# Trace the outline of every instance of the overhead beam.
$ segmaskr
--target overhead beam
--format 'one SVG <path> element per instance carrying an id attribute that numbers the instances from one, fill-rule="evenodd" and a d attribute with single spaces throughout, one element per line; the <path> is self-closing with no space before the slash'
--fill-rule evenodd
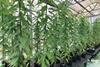
<path id="1" fill-rule="evenodd" d="M 71 8 L 69 8 L 78 14 L 79 12 L 78 13 L 75 9 Z"/>
<path id="2" fill-rule="evenodd" d="M 87 16 L 88 17 L 100 16 L 100 14 L 95 15 Z"/>
<path id="3" fill-rule="evenodd" d="M 71 4 L 69 5 L 73 5 L 78 4 L 76 2 L 74 3 L 69 2 L 71 1 L 67 1 Z M 80 3 L 84 1 L 79 1 Z"/>
<path id="4" fill-rule="evenodd" d="M 86 15 L 84 16 L 91 17 L 96 16 L 100 16 L 100 11 L 99 11 L 99 13 L 98 14 L 90 15 Z M 98 9 L 92 10 L 90 11 L 94 13 L 100 9 L 100 8 Z M 82 14 L 86 13 L 87 12 L 83 12 Z"/>

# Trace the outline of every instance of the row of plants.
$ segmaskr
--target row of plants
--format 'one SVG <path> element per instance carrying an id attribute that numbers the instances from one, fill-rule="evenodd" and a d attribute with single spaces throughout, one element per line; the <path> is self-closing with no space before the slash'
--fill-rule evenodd
<path id="1" fill-rule="evenodd" d="M 100 19 L 97 20 L 92 24 L 88 21 L 86 17 L 77 15 L 77 16 L 72 14 L 68 6 L 69 6 L 68 1 L 64 1 L 48 0 L 38 0 L 38 1 L 35 5 L 33 0 L 0 0 L 0 46 L 3 50 L 2 52 L 2 56 L 1 60 L 5 63 L 1 64 L 2 66 L 3 67 L 6 65 L 5 62 L 8 63 L 8 67 L 27 67 L 32 65 L 32 67 L 34 63 L 40 65 L 41 67 L 45 67 L 56 63 L 59 62 L 69 62 L 69 61 L 72 57 L 76 55 L 80 55 L 84 52 L 85 52 L 87 48 L 93 47 L 99 44 L 100 42 Z"/>

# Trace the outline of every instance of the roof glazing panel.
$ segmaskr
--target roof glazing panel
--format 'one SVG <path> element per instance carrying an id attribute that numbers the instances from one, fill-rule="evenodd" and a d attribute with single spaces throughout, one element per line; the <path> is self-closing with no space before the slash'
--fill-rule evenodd
<path id="1" fill-rule="evenodd" d="M 74 3 L 69 5 L 71 6 L 68 7 L 70 7 L 72 12 L 75 14 L 80 14 L 80 13 L 87 16 L 93 16 L 100 15 L 100 0 L 70 0 L 70 2 Z"/>

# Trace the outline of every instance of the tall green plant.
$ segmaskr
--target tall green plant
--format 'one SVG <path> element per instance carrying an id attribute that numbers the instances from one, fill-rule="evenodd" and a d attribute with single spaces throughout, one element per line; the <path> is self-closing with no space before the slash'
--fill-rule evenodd
<path id="1" fill-rule="evenodd" d="M 59 61 L 64 60 L 67 62 L 69 61 L 71 57 L 76 55 L 77 54 L 81 54 L 87 47 L 88 46 L 92 46 L 89 44 L 92 44 L 92 33 L 91 35 L 90 25 L 88 21 L 85 17 L 81 16 L 76 16 L 72 14 L 68 7 L 69 5 L 67 1 L 46 0 L 38 0 L 38 3 L 34 5 L 31 0 L 0 0 L 0 35 L 0 45 L 2 45 L 3 49 L 3 60 L 9 63 L 11 65 L 9 66 L 18 67 L 25 67 L 28 60 L 35 60 L 35 62 L 39 64 L 43 67 L 45 67 L 50 64 L 52 64 L 59 60 Z M 99 21 L 96 21 L 94 24 L 93 28 L 93 32 L 95 39 L 96 40 L 93 40 L 95 43 L 99 43 L 99 39 L 100 40 L 98 36 L 99 36 Z M 93 46 L 95 46 L 94 44 Z"/>
<path id="2" fill-rule="evenodd" d="M 82 45 L 84 45 L 83 49 L 85 49 L 89 43 L 88 40 L 89 42 L 89 35 L 90 37 L 89 32 L 89 23 L 87 19 L 88 18 L 82 17 L 80 17 L 79 20 L 79 28 L 78 26 L 79 30 L 78 28 L 79 34 L 79 38 L 81 42 Z"/>
<path id="3" fill-rule="evenodd" d="M 100 42 L 100 18 L 98 18 L 98 20 L 97 18 L 93 24 L 93 36 L 95 44 L 99 44 Z"/>
<path id="4" fill-rule="evenodd" d="M 14 0 L 10 2 L 10 0 L 4 0 L 6 1 L 1 1 L 1 8 L 2 6 L 1 10 L 2 8 L 1 13 L 1 15 L 0 15 L 2 19 L 1 23 L 2 39 L 3 39 L 1 43 L 3 46 L 4 52 L 2 53 L 6 56 L 5 57 L 3 60 L 11 64 L 11 66 L 22 66 L 22 67 L 24 66 L 26 61 L 29 59 L 30 59 L 30 55 L 32 54 L 31 48 L 30 44 L 31 45 L 30 39 L 32 38 L 30 37 L 31 33 L 30 30 L 31 32 L 30 24 L 31 22 L 30 17 L 28 12 L 29 12 L 27 7 L 23 0 L 18 0 L 14 1 Z M 25 1 L 28 3 L 29 5 L 29 1 Z M 24 60 L 25 59 L 27 60 Z"/>

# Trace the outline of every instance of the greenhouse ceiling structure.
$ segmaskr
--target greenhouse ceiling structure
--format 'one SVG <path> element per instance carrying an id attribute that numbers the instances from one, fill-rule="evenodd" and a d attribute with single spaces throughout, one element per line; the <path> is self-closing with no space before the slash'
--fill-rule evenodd
<path id="1" fill-rule="evenodd" d="M 69 0 L 70 6 L 69 6 L 71 10 L 74 14 L 82 14 L 89 17 L 93 16 L 97 16 L 100 15 L 100 0 Z"/>

